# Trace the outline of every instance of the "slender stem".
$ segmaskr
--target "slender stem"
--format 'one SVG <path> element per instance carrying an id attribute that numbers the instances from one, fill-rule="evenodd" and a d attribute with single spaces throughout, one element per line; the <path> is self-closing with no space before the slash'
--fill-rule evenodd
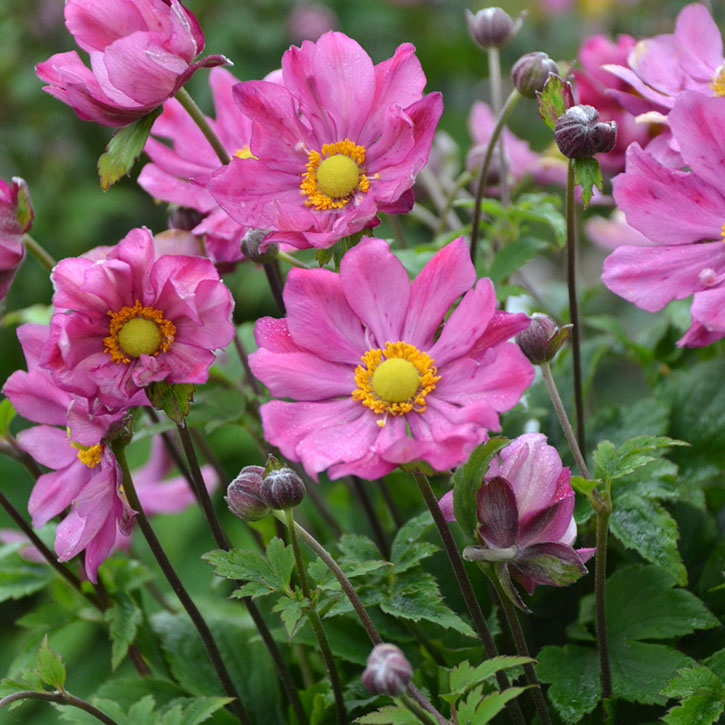
<path id="1" fill-rule="evenodd" d="M 272 261 L 265 263 L 263 267 L 276 304 L 281 314 L 285 316 L 286 312 L 283 296 L 283 283 L 278 260 L 276 259 Z"/>
<path id="2" fill-rule="evenodd" d="M 56 260 L 32 237 L 28 234 L 23 234 L 22 241 L 25 247 L 31 255 L 45 267 L 49 272 L 52 271 L 56 264 Z"/>
<path id="3" fill-rule="evenodd" d="M 395 235 L 395 237 L 401 249 L 408 249 L 408 246 L 403 227 L 397 214 L 390 214 L 388 216 Z"/>
<path id="4" fill-rule="evenodd" d="M 247 382 L 256 396 L 261 395 L 261 390 L 249 364 L 247 351 L 244 347 L 239 335 L 236 331 L 233 340 L 236 349 L 245 372 Z"/>
<path id="5" fill-rule="evenodd" d="M 288 253 L 278 249 L 277 257 L 291 266 L 300 268 L 305 269 L 311 269 L 311 266 L 303 262 L 292 255 Z"/>
<path id="6" fill-rule="evenodd" d="M 0 439 L 0 453 L 19 461 L 26 469 L 36 481 L 44 473 L 36 461 L 26 452 L 20 448 L 15 438 L 7 432 L 3 439 Z"/>
<path id="7" fill-rule="evenodd" d="M 372 529 L 375 540 L 379 549 L 386 559 L 390 556 L 390 544 L 380 521 L 374 508 L 374 506 L 363 481 L 358 476 L 350 476 L 353 489 L 357 496 L 362 506 L 367 519 Z"/>
<path id="8" fill-rule="evenodd" d="M 435 722 L 423 708 L 412 698 L 405 693 L 402 693 L 399 697 L 404 706 L 420 720 L 425 725 L 435 725 Z"/>
<path id="9" fill-rule="evenodd" d="M 574 160 L 570 158 L 568 166 L 566 202 L 567 254 L 567 277 L 569 300 L 570 320 L 573 326 L 571 334 L 574 388 L 576 411 L 577 439 L 583 457 L 586 458 L 586 447 L 584 423 L 583 391 L 581 365 L 581 333 L 576 286 L 576 258 L 577 250 L 576 227 L 576 206 L 574 200 L 574 189 L 575 181 Z"/>
<path id="10" fill-rule="evenodd" d="M 611 502 L 607 493 L 601 510 L 596 510 L 596 544 L 595 567 L 595 617 L 600 667 L 600 675 L 602 690 L 602 699 L 612 698 L 612 685 L 606 626 L 606 598 L 605 594 L 606 580 L 606 568 L 608 529 L 609 520 L 611 512 Z"/>
<path id="11" fill-rule="evenodd" d="M 400 513 L 393 499 L 389 489 L 384 479 L 380 478 L 376 482 L 395 525 L 396 529 L 401 529 L 404 523 Z"/>
<path id="12" fill-rule="evenodd" d="M 487 567 L 482 567 L 493 585 L 506 618 L 513 639 L 517 654 L 523 657 L 530 657 L 529 651 L 516 609 L 509 598 L 503 590 L 496 576 L 488 573 Z M 550 725 L 551 721 L 546 701 L 533 664 L 527 663 L 522 666 L 528 683 L 531 687 L 530 691 L 539 720 L 542 725 Z"/>
<path id="13" fill-rule="evenodd" d="M 444 545 L 476 632 L 483 647 L 486 657 L 490 659 L 499 654 L 472 586 L 459 551 L 438 504 L 436 497 L 425 474 L 415 471 L 414 476 L 419 489 L 431 513 Z M 517 700 L 511 700 L 506 706 L 513 721 L 519 725 L 524 725 L 525 721 Z M 498 684 L 501 690 L 507 689 L 510 683 L 505 673 L 499 671 L 496 675 Z"/>
<path id="14" fill-rule="evenodd" d="M 489 139 L 480 173 L 473 210 L 470 251 L 472 260 L 475 264 L 477 244 L 479 234 L 481 202 L 487 183 L 489 169 L 496 143 L 504 127 L 509 114 L 521 97 L 515 88 L 507 99 L 498 117 L 494 128 Z"/>
<path id="15" fill-rule="evenodd" d="M 130 507 L 137 512 L 136 519 L 145 538 L 165 577 L 192 621 L 201 638 L 212 665 L 226 694 L 234 699 L 229 705 L 241 723 L 251 723 L 224 663 L 215 640 L 204 618 L 182 583 L 161 545 L 146 516 L 135 489 L 125 454 L 125 440 L 116 439 L 112 445 L 114 454 L 121 468 L 123 475 L 123 485 Z"/>
<path id="16" fill-rule="evenodd" d="M 295 560 L 301 591 L 307 603 L 306 608 L 308 617 L 318 643 L 322 657 L 328 673 L 333 692 L 338 723 L 344 725 L 348 722 L 345 704 L 338 672 L 330 646 L 314 602 L 312 598 L 298 541 L 292 508 L 284 510 L 284 519 L 289 533 L 289 537 Z"/>
<path id="17" fill-rule="evenodd" d="M 487 49 L 491 87 L 492 103 L 494 113 L 498 116 L 501 110 L 502 100 L 501 69 L 499 48 L 492 47 Z M 508 165 L 502 136 L 500 136 L 497 145 L 499 161 L 500 176 L 499 187 L 499 194 L 501 201 L 504 206 L 508 206 L 510 202 L 510 195 L 507 180 Z"/>
<path id="18" fill-rule="evenodd" d="M 556 413 L 568 442 L 572 453 L 582 476 L 591 480 L 591 475 L 583 455 L 581 451 L 571 426 L 565 409 L 552 374 L 549 362 L 540 364 L 542 374 Z"/>
<path id="19" fill-rule="evenodd" d="M 182 87 L 176 94 L 176 98 L 202 132 L 212 147 L 222 165 L 229 164 L 231 159 L 226 149 L 210 125 L 207 119 L 192 98 L 186 89 Z"/>
<path id="20" fill-rule="evenodd" d="M 107 725 L 118 725 L 118 723 L 88 702 L 69 693 L 64 691 L 51 692 L 45 691 L 19 691 L 0 699 L 0 709 L 18 700 L 25 699 L 33 699 L 46 701 L 64 705 L 69 705 L 85 711 Z"/>
<path id="21" fill-rule="evenodd" d="M 453 186 L 449 192 L 446 199 L 446 203 L 442 211 L 438 225 L 434 233 L 435 238 L 444 232 L 448 215 L 459 191 L 472 180 L 473 176 L 470 172 L 466 170 L 461 173 L 455 181 Z"/>

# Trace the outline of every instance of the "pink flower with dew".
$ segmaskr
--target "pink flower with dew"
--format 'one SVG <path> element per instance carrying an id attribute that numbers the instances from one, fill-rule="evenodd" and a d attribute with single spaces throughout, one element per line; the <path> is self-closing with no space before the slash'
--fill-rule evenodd
<path id="1" fill-rule="evenodd" d="M 217 263 L 236 262 L 242 259 L 241 241 L 248 228 L 238 224 L 222 211 L 205 187 L 213 172 L 221 167 L 221 163 L 208 141 L 177 100 L 171 99 L 165 102 L 162 114 L 156 120 L 144 149 L 153 162 L 143 167 L 137 182 L 151 195 L 158 199 L 194 209 L 206 216 L 192 231 L 196 234 L 205 236 L 205 247 L 210 258 Z M 216 111 L 216 119 L 206 118 L 230 156 L 244 158 L 250 156 L 251 122 L 240 110 L 233 99 L 232 87 L 239 82 L 227 69 L 215 68 L 210 73 L 209 81 Z M 172 146 L 165 145 L 160 138 L 170 139 Z M 266 77 L 270 82 L 279 74 Z"/>
<path id="2" fill-rule="evenodd" d="M 11 185 L 0 178 L 0 300 L 4 299 L 24 258 L 25 250 L 21 236 L 31 228 L 33 219 L 33 211 L 26 182 L 18 177 L 14 177 Z"/>
<path id="3" fill-rule="evenodd" d="M 496 298 L 490 279 L 478 281 L 465 241 L 460 236 L 435 255 L 411 284 L 405 269 L 382 239 L 365 238 L 342 258 L 339 275 L 325 269 L 291 270 L 284 291 L 286 319 L 261 318 L 254 329 L 259 349 L 250 356 L 251 369 L 277 399 L 260 407 L 265 437 L 290 460 L 300 461 L 312 477 L 325 470 L 332 479 L 352 474 L 371 480 L 389 473 L 401 464 L 422 460 L 441 471 L 462 463 L 490 430 L 499 428 L 499 414 L 514 407 L 533 378 L 533 369 L 515 344 L 504 342 L 530 324 L 527 315 L 496 311 Z M 446 319 L 451 306 L 462 296 L 460 302 Z"/>
<path id="4" fill-rule="evenodd" d="M 490 464 L 477 495 L 478 540 L 485 549 L 508 550 L 507 570 L 531 595 L 538 584 L 561 586 L 571 583 L 587 572 L 584 564 L 594 553 L 594 549 L 573 549 L 577 529 L 573 514 L 575 497 L 570 481 L 570 469 L 562 465 L 558 452 L 547 443 L 544 434 L 533 433 L 520 436 L 506 446 Z M 439 501 L 446 521 L 455 521 L 452 490 Z"/>
<path id="5" fill-rule="evenodd" d="M 355 41 L 339 32 L 328 32 L 315 43 L 307 41 L 300 48 L 292 47 L 282 57 L 283 86 L 263 81 L 249 81 L 236 85 L 233 92 L 240 108 L 252 120 L 251 158 L 234 158 L 229 166 L 216 172 L 207 188 L 220 206 L 239 224 L 271 231 L 264 243 L 283 242 L 297 248 L 327 248 L 342 238 L 378 224 L 377 213 L 405 213 L 412 207 L 415 176 L 426 163 L 442 106 L 440 93 L 421 95 L 426 80 L 411 44 L 400 45 L 392 58 L 376 65 Z"/>
<path id="6" fill-rule="evenodd" d="M 624 170 L 626 148 L 633 142 L 637 142 L 644 147 L 650 139 L 650 124 L 639 123 L 608 90 L 613 87 L 623 92 L 627 92 L 627 84 L 615 78 L 600 66 L 608 63 L 623 64 L 636 42 L 633 37 L 626 35 L 619 35 L 615 42 L 601 35 L 588 37 L 581 47 L 578 56 L 581 69 L 574 70 L 580 103 L 593 106 L 598 110 L 602 121 L 615 121 L 617 125 L 617 141 L 615 146 L 610 152 L 596 156 L 605 172 L 613 174 Z"/>
<path id="7" fill-rule="evenodd" d="M 693 3 L 683 8 L 677 17 L 674 34 L 664 34 L 639 41 L 629 53 L 626 66 L 621 62 L 607 63 L 603 67 L 630 87 L 632 91 L 615 88 L 609 91 L 625 109 L 636 115 L 654 111 L 666 116 L 673 107 L 678 96 L 685 91 L 694 91 L 709 97 L 725 96 L 725 62 L 721 35 L 707 8 L 702 3 Z"/>
<path id="8" fill-rule="evenodd" d="M 134 515 L 121 493 L 122 473 L 105 439 L 109 429 L 119 423 L 127 411 L 107 412 L 94 401 L 68 393 L 57 386 L 48 372 L 40 366 L 40 359 L 49 340 L 49 329 L 41 325 L 27 324 L 18 328 L 18 335 L 27 361 L 28 371 L 16 371 L 6 381 L 3 391 L 20 415 L 40 425 L 23 430 L 18 435 L 18 445 L 40 464 L 52 470 L 38 477 L 29 499 L 28 508 L 34 527 L 38 528 L 71 507 L 56 529 L 55 548 L 59 561 L 67 561 L 85 550 L 85 566 L 88 577 L 95 583 L 98 565 L 106 558 L 115 541 L 117 527 L 128 532 Z"/>
<path id="9" fill-rule="evenodd" d="M 198 68 L 227 64 L 228 60 L 218 54 L 193 62 L 204 46 L 203 33 L 194 15 L 177 0 L 66 0 L 64 13 L 66 25 L 79 47 L 89 54 L 91 67 L 86 66 L 76 51 L 56 54 L 36 66 L 36 74 L 48 84 L 43 89 L 72 108 L 80 118 L 113 127 L 124 126 L 147 114 L 176 93 Z"/>
<path id="10" fill-rule="evenodd" d="M 725 320 L 722 299 L 725 294 L 725 185 L 721 171 L 725 156 L 722 140 L 725 136 L 725 99 L 709 97 L 690 91 L 681 94 L 669 116 L 670 128 L 681 150 L 682 158 L 691 171 L 680 171 L 663 165 L 635 143 L 628 150 L 626 171 L 614 179 L 614 196 L 618 206 L 625 214 L 629 224 L 653 242 L 652 246 L 620 246 L 605 260 L 602 279 L 609 289 L 647 311 L 657 311 L 670 301 L 694 296 L 692 308 L 692 327 L 677 344 L 683 346 L 702 346 L 725 336 Z"/>
<path id="11" fill-rule="evenodd" d="M 227 346 L 235 331 L 231 319 L 234 300 L 209 259 L 180 255 L 155 256 L 153 239 L 146 228 L 133 230 L 104 257 L 95 261 L 83 257 L 61 260 L 52 272 L 55 312 L 51 320 L 48 347 L 41 361 L 60 388 L 89 398 L 96 396 L 107 408 L 127 408 L 132 397 L 152 382 L 164 380 L 170 383 L 205 383 L 214 358 L 213 350 Z"/>

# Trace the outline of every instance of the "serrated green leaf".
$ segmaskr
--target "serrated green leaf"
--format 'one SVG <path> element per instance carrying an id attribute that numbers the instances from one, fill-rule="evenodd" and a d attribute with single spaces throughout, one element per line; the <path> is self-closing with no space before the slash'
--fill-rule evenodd
<path id="1" fill-rule="evenodd" d="M 47 635 L 43 638 L 38 655 L 38 674 L 43 682 L 57 689 L 62 691 L 65 683 L 66 675 L 65 667 L 61 657 L 53 652 L 48 645 L 48 639 Z"/>
<path id="2" fill-rule="evenodd" d="M 290 578 L 295 566 L 294 552 L 291 546 L 285 545 L 283 541 L 277 537 L 273 537 L 267 545 L 266 551 L 267 559 L 272 570 L 277 576 L 279 581 L 284 583 L 285 588 L 289 585 Z"/>
<path id="3" fill-rule="evenodd" d="M 109 634 L 112 644 L 112 651 L 111 666 L 114 671 L 125 657 L 131 644 L 135 640 L 139 626 L 143 618 L 142 613 L 132 598 L 124 593 L 116 593 L 113 603 L 104 613 L 105 620 L 110 623 Z"/>
<path id="4" fill-rule="evenodd" d="M 662 694 L 670 698 L 684 698 L 702 691 L 721 693 L 723 701 L 725 701 L 725 686 L 711 669 L 703 665 L 697 664 L 695 666 L 682 669 L 678 672 L 676 677 L 669 681 L 663 689 Z"/>
<path id="5" fill-rule="evenodd" d="M 178 424 L 182 424 L 190 411 L 190 405 L 194 398 L 195 384 L 170 384 L 164 381 L 157 381 L 148 385 L 145 389 L 150 402 L 153 407 L 166 413 L 169 418 Z"/>
<path id="6" fill-rule="evenodd" d="M 465 661 L 450 671 L 449 676 L 449 694 L 458 696 L 462 695 L 470 688 L 481 683 L 499 671 L 519 666 L 536 661 L 529 657 L 497 656 L 484 662 L 475 668 L 469 662 Z"/>
<path id="7" fill-rule="evenodd" d="M 627 548 L 636 550 L 644 559 L 665 569 L 674 579 L 679 586 L 687 585 L 687 571 L 682 561 L 677 545 L 679 534 L 677 524 L 668 511 L 656 501 L 642 497 L 640 493 L 627 491 L 617 497 L 610 519 L 610 529 L 613 535 Z"/>
<path id="8" fill-rule="evenodd" d="M 219 576 L 234 580 L 242 580 L 247 582 L 242 588 L 244 596 L 264 596 L 278 591 L 285 592 L 289 586 L 289 580 L 280 579 L 279 573 L 272 569 L 267 559 L 256 551 L 234 549 L 228 552 L 220 550 L 208 552 L 201 557 L 214 567 L 215 573 Z"/>
<path id="9" fill-rule="evenodd" d="M 452 477 L 454 505 L 454 513 L 458 524 L 468 538 L 472 538 L 477 526 L 476 503 L 476 494 L 482 483 L 484 475 L 493 456 L 508 443 L 508 439 L 496 437 L 477 447 L 473 452 L 466 463 L 455 471 Z"/>
<path id="10" fill-rule="evenodd" d="M 589 496 L 599 483 L 598 481 L 587 479 L 581 476 L 571 476 L 571 482 L 572 488 L 577 492 Z"/>
<path id="11" fill-rule="evenodd" d="M 588 206 L 593 194 L 594 187 L 601 191 L 603 183 L 601 171 L 599 164 L 596 158 L 581 157 L 569 160 L 574 166 L 575 183 L 581 187 L 581 196 L 585 210 Z"/>
<path id="12" fill-rule="evenodd" d="M 135 559 L 130 559 L 122 555 L 117 554 L 105 560 L 99 568 L 99 575 L 106 589 L 112 594 L 118 592 L 129 593 L 138 589 L 146 583 L 154 578 L 153 573 L 141 562 Z"/>
<path id="13" fill-rule="evenodd" d="M 301 623 L 304 614 L 302 603 L 296 600 L 291 599 L 283 595 L 277 602 L 273 608 L 273 611 L 281 613 L 280 616 L 287 634 L 291 641 L 297 628 Z"/>
<path id="14" fill-rule="evenodd" d="M 491 693 L 485 697 L 476 708 L 475 713 L 475 719 L 470 722 L 476 722 L 476 725 L 487 723 L 503 710 L 507 703 L 517 697 L 529 687 L 512 687 L 503 691 Z"/>
<path id="15" fill-rule="evenodd" d="M 104 152 L 98 159 L 98 171 L 101 188 L 105 191 L 131 171 L 136 160 L 142 152 L 154 121 L 162 111 L 161 107 L 136 121 L 115 131 Z"/>
<path id="16" fill-rule="evenodd" d="M 152 718 L 152 713 L 154 712 L 156 704 L 153 695 L 147 695 L 131 707 L 128 711 L 127 719 L 129 722 L 144 723 L 151 723 L 159 719 L 158 714 L 156 718 Z"/>
<path id="17" fill-rule="evenodd" d="M 661 720 L 669 725 L 710 725 L 718 721 L 725 707 L 724 695 L 716 696 L 709 693 L 699 693 L 687 698 L 681 705 L 673 707 Z"/>
<path id="18" fill-rule="evenodd" d="M 427 511 L 406 522 L 397 533 L 393 542 L 391 549 L 390 559 L 393 564 L 395 573 L 399 574 L 407 571 L 440 549 L 439 545 L 428 542 L 419 541 L 433 526 L 433 520 L 431 514 Z"/>
<path id="19" fill-rule="evenodd" d="M 593 456 L 595 464 L 594 477 L 610 481 L 621 478 L 650 463 L 658 458 L 663 453 L 664 449 L 677 446 L 689 446 L 687 443 L 664 436 L 645 435 L 632 438 L 616 449 L 610 441 L 602 441 L 594 452 Z"/>
<path id="20" fill-rule="evenodd" d="M 232 698 L 226 697 L 198 697 L 194 698 L 182 698 L 169 704 L 181 709 L 181 725 L 199 725 L 207 720 L 216 712 L 232 702 Z M 165 721 L 163 725 L 168 725 Z"/>
<path id="21" fill-rule="evenodd" d="M 420 720 L 405 707 L 392 705 L 380 708 L 376 711 L 368 714 L 356 719 L 354 722 L 363 725 L 419 725 Z"/>
<path id="22" fill-rule="evenodd" d="M 9 432 L 10 423 L 16 415 L 16 413 L 10 400 L 6 398 L 0 402 L 0 436 L 6 436 Z"/>
<path id="23" fill-rule="evenodd" d="M 573 94 L 571 84 L 555 74 L 550 74 L 541 92 L 536 91 L 538 110 L 540 115 L 547 125 L 553 131 L 557 119 L 569 108 L 574 105 Z"/>

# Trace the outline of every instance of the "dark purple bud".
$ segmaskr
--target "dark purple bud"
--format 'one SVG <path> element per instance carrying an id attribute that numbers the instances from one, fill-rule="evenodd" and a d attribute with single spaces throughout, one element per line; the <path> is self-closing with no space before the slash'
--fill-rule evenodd
<path id="1" fill-rule="evenodd" d="M 567 339 L 572 327 L 571 323 L 561 327 L 557 326 L 553 319 L 544 313 L 534 313 L 531 318 L 530 326 L 516 336 L 515 341 L 530 362 L 537 365 L 550 362 Z"/>
<path id="2" fill-rule="evenodd" d="M 200 224 L 204 217 L 200 212 L 192 208 L 186 207 L 175 207 L 170 210 L 168 221 L 169 228 L 190 231 Z"/>
<path id="3" fill-rule="evenodd" d="M 556 120 L 554 131 L 556 144 L 563 155 L 569 158 L 589 158 L 598 153 L 604 153 L 610 151 L 616 143 L 617 137 L 617 127 L 615 122 L 601 122 L 598 111 L 594 107 L 587 105 L 577 105 L 570 108 Z"/>
<path id="4" fill-rule="evenodd" d="M 490 7 L 478 11 L 475 15 L 469 10 L 465 10 L 467 24 L 470 34 L 474 41 L 484 49 L 493 48 L 500 48 L 506 45 L 518 29 L 518 26 L 507 12 L 498 7 Z"/>
<path id="5" fill-rule="evenodd" d="M 530 98 L 535 98 L 537 91 L 542 91 L 550 74 L 560 75 L 559 66 L 545 52 L 531 52 L 521 57 L 513 66 L 511 74 L 513 84 L 521 95 Z"/>
<path id="6" fill-rule="evenodd" d="M 280 510 L 292 508 L 300 504 L 305 497 L 305 486 L 298 474 L 292 468 L 284 467 L 280 469 L 269 471 L 263 481 L 260 492 L 262 498 L 271 508 Z"/>
<path id="7" fill-rule="evenodd" d="M 265 472 L 262 466 L 245 466 L 237 477 L 229 484 L 225 500 L 230 511 L 240 518 L 246 521 L 255 521 L 265 517 L 270 513 L 270 508 L 262 498 L 261 493 Z"/>
<path id="8" fill-rule="evenodd" d="M 279 246 L 273 243 L 268 245 L 264 251 L 259 250 L 269 232 L 265 230 L 249 229 L 242 240 L 241 244 L 241 248 L 246 258 L 253 262 L 264 264 L 272 261 L 278 257 Z"/>
<path id="9" fill-rule="evenodd" d="M 373 649 L 367 660 L 367 666 L 362 676 L 362 682 L 365 688 L 373 694 L 397 696 L 402 694 L 406 691 L 412 676 L 412 668 L 402 651 L 397 646 L 390 644 L 378 644 Z"/>

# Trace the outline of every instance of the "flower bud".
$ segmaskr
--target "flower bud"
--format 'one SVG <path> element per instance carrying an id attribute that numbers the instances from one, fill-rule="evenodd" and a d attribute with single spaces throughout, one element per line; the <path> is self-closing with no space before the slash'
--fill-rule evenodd
<path id="1" fill-rule="evenodd" d="M 201 222 L 204 217 L 198 210 L 189 207 L 177 206 L 171 209 L 168 218 L 168 225 L 170 229 L 177 229 L 187 231 L 191 231 Z"/>
<path id="2" fill-rule="evenodd" d="M 279 248 L 277 244 L 271 243 L 263 252 L 259 250 L 268 232 L 269 231 L 250 228 L 242 239 L 241 246 L 242 251 L 246 258 L 253 262 L 264 264 L 273 261 L 277 257 Z"/>
<path id="3" fill-rule="evenodd" d="M 405 692 L 412 676 L 412 668 L 401 649 L 391 644 L 378 644 L 373 649 L 367 660 L 367 666 L 362 675 L 362 682 L 365 688 L 372 694 L 398 696 Z"/>
<path id="4" fill-rule="evenodd" d="M 610 151 L 616 143 L 617 135 L 617 127 L 615 122 L 601 122 L 598 111 L 594 107 L 587 105 L 577 105 L 570 108 L 556 120 L 554 132 L 556 144 L 564 156 L 571 158 L 591 157 L 598 153 L 604 153 Z"/>
<path id="5" fill-rule="evenodd" d="M 263 480 L 260 491 L 261 496 L 265 503 L 274 509 L 286 509 L 295 507 L 301 503 L 305 495 L 305 486 L 298 474 L 292 469 L 287 466 L 277 470 L 271 470 Z"/>
<path id="6" fill-rule="evenodd" d="M 500 48 L 506 45 L 513 36 L 517 28 L 514 21 L 508 13 L 499 7 L 490 7 L 478 11 L 475 15 L 469 10 L 465 10 L 467 24 L 470 34 L 474 41 L 484 49 L 493 48 Z"/>
<path id="7" fill-rule="evenodd" d="M 230 511 L 240 518 L 246 521 L 256 521 L 269 515 L 270 509 L 261 496 L 260 492 L 264 478 L 264 467 L 251 465 L 244 467 L 236 478 L 229 484 L 225 500 Z"/>
<path id="8" fill-rule="evenodd" d="M 542 91 L 550 74 L 559 75 L 559 67 L 545 52 L 532 52 L 524 55 L 513 66 L 511 74 L 513 84 L 521 95 L 530 98 L 535 98 L 537 91 Z"/>
<path id="9" fill-rule="evenodd" d="M 539 365 L 550 362 L 555 356 L 569 335 L 572 325 L 557 326 L 553 319 L 544 313 L 533 313 L 530 326 L 516 336 L 515 341 L 531 363 Z"/>

